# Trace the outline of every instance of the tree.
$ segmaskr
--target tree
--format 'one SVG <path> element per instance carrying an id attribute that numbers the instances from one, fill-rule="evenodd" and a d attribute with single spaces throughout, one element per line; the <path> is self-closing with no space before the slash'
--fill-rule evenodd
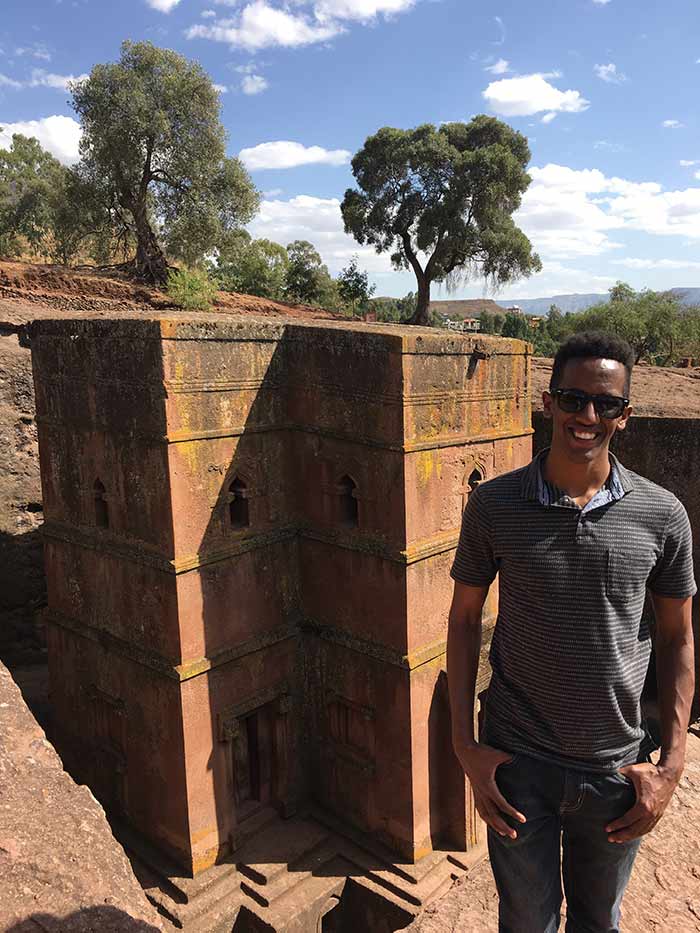
<path id="1" fill-rule="evenodd" d="M 287 250 L 279 244 L 266 239 L 253 240 L 245 230 L 237 230 L 228 238 L 219 253 L 213 275 L 223 290 L 246 293 L 277 300 L 283 299 L 288 265 Z"/>
<path id="2" fill-rule="evenodd" d="M 368 272 L 359 269 L 358 256 L 353 256 L 348 266 L 340 271 L 337 281 L 338 289 L 341 299 L 349 305 L 353 314 L 366 309 L 375 289 L 374 285 L 370 286 L 368 282 Z"/>
<path id="3" fill-rule="evenodd" d="M 287 245 L 288 265 L 286 275 L 285 291 L 288 297 L 295 301 L 310 304 L 317 302 L 325 284 L 324 279 L 330 279 L 327 268 L 323 265 L 320 255 L 309 241 L 297 240 Z"/>
<path id="4" fill-rule="evenodd" d="M 525 137 L 495 118 L 480 115 L 468 123 L 448 123 L 437 128 L 430 123 L 408 131 L 385 126 L 368 139 L 352 160 L 352 171 L 360 189 L 347 189 L 341 207 L 345 228 L 360 244 L 371 243 L 378 252 L 390 251 L 394 268 L 411 268 L 416 276 L 418 292 L 417 307 L 411 323 L 429 324 L 430 283 L 448 281 L 478 273 L 497 286 L 539 270 L 540 262 L 527 238 L 511 219 L 531 179 L 524 170 L 531 155 Z"/>
<path id="5" fill-rule="evenodd" d="M 0 150 L 0 255 L 8 257 L 19 255 L 25 247 L 36 253 L 44 246 L 51 231 L 52 215 L 57 203 L 57 194 L 65 185 L 68 170 L 51 155 L 43 149 L 37 140 L 20 134 L 13 134 L 10 150 Z"/>
<path id="6" fill-rule="evenodd" d="M 659 293 L 649 290 L 635 292 L 627 283 L 617 283 L 610 291 L 610 301 L 590 307 L 573 319 L 574 331 L 599 330 L 615 333 L 627 341 L 635 352 L 635 363 L 644 358 L 657 365 L 668 365 L 674 362 L 678 354 L 682 331 L 682 316 L 678 301 L 671 293 Z"/>
<path id="7" fill-rule="evenodd" d="M 87 79 L 71 83 L 73 106 L 82 121 L 81 157 L 83 173 L 101 178 L 108 200 L 107 209 L 114 211 L 123 229 L 134 234 L 136 241 L 135 272 L 140 278 L 158 284 L 166 283 L 168 268 L 162 245 L 168 245 L 172 254 L 193 262 L 217 246 L 224 233 L 251 219 L 259 204 L 259 195 L 240 161 L 225 157 L 225 132 L 219 118 L 219 95 L 201 66 L 170 50 L 158 48 L 147 42 L 134 43 L 127 41 L 122 44 L 120 62 L 95 65 Z"/>
<path id="8" fill-rule="evenodd" d="M 522 313 L 506 310 L 501 332 L 502 336 L 507 337 L 528 340 L 532 339 L 532 329 L 528 321 Z"/>

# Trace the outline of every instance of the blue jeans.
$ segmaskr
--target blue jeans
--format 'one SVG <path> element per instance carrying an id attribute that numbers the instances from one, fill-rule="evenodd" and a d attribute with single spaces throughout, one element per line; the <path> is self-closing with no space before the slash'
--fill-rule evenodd
<path id="1" fill-rule="evenodd" d="M 528 819 L 524 825 L 505 818 L 518 832 L 517 840 L 502 837 L 488 828 L 489 853 L 499 895 L 499 933 L 556 933 L 559 927 L 563 880 L 567 903 L 566 933 L 618 933 L 620 905 L 640 842 L 609 843 L 604 827 L 633 806 L 636 796 L 632 783 L 619 773 L 602 774 L 570 769 L 519 754 L 496 769 L 496 782 L 504 797 Z M 560 842 L 564 860 L 560 864 Z"/>

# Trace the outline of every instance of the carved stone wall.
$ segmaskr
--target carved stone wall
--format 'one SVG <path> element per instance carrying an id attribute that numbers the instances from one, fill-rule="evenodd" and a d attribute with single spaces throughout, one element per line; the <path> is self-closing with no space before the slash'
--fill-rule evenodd
<path id="1" fill-rule="evenodd" d="M 380 325 L 267 322 L 202 316 L 194 320 L 36 321 L 31 330 L 44 501 L 51 687 L 59 747 L 73 771 L 91 784 L 109 806 L 188 872 L 197 875 L 243 842 L 272 810 L 288 816 L 310 800 L 412 863 L 441 845 L 463 850 L 477 844 L 480 830 L 462 772 L 451 750 L 444 672 L 450 565 L 465 501 L 477 482 L 528 462 L 531 448 L 528 346 L 517 341 Z"/>

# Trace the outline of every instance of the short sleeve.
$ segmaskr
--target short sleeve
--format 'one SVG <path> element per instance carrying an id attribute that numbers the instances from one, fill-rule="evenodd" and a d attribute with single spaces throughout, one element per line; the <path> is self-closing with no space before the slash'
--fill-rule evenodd
<path id="1" fill-rule="evenodd" d="M 488 586 L 496 576 L 498 568 L 494 553 L 491 526 L 487 512 L 488 507 L 478 487 L 470 495 L 463 515 L 460 536 L 451 571 L 451 577 L 457 582 L 473 586 Z"/>
<path id="2" fill-rule="evenodd" d="M 692 534 L 687 512 L 680 502 L 676 501 L 669 517 L 666 527 L 662 552 L 648 580 L 649 589 L 656 595 L 679 599 L 692 596 L 698 591 L 694 578 L 692 548 Z"/>

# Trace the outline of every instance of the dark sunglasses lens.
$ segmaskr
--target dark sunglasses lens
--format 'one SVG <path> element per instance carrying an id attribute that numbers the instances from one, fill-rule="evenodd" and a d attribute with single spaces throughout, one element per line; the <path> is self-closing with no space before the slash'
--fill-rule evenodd
<path id="1" fill-rule="evenodd" d="M 596 410 L 600 416 L 609 419 L 620 417 L 623 413 L 625 405 L 624 399 L 613 397 L 601 397 L 595 400 L 595 406 Z"/>
<path id="2" fill-rule="evenodd" d="M 558 396 L 559 405 L 562 410 L 568 413 L 574 413 L 582 410 L 586 402 L 586 398 L 578 393 L 571 391 L 562 391 Z"/>

